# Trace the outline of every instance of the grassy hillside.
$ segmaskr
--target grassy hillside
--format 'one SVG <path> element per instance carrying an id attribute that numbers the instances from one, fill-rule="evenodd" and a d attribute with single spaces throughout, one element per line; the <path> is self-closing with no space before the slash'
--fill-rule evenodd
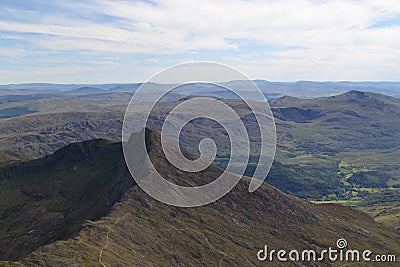
<path id="1" fill-rule="evenodd" d="M 86 221 L 76 237 L 67 240 L 58 241 L 42 247 L 16 262 L 2 262 L 2 266 L 110 266 L 169 266 L 173 265 L 200 266 L 257 266 L 267 264 L 257 261 L 256 252 L 265 245 L 278 249 L 313 249 L 319 251 L 330 246 L 334 248 L 337 238 L 346 238 L 351 249 L 368 249 L 380 254 L 400 254 L 399 240 L 400 235 L 380 224 L 373 221 L 371 217 L 343 206 L 333 204 L 315 205 L 285 194 L 266 184 L 252 194 L 248 192 L 249 179 L 244 178 L 228 195 L 210 205 L 194 208 L 177 208 L 163 204 L 151 198 L 134 184 L 112 208 L 109 214 L 96 221 Z M 220 170 L 212 165 L 203 172 L 189 175 L 173 168 L 167 162 L 161 151 L 159 135 L 153 132 L 149 136 L 150 157 L 156 166 L 161 167 L 168 180 L 186 184 L 201 183 L 219 175 Z M 108 161 L 100 161 L 104 169 L 115 154 L 106 151 L 114 148 L 114 144 L 105 144 L 102 151 L 85 150 L 95 152 L 96 156 L 101 158 L 107 154 Z M 73 168 L 75 161 L 62 157 L 58 151 L 58 161 L 66 168 Z M 313 266 L 311 262 L 299 262 L 286 265 Z M 86 146 L 93 147 L 93 141 L 75 145 L 79 147 Z M 86 165 L 91 166 L 94 162 L 80 161 L 84 169 Z M 88 153 L 75 153 L 79 157 L 87 157 Z M 109 173 L 109 180 L 114 181 L 116 177 Z M 330 265 L 326 260 L 318 265 Z"/>
<path id="2" fill-rule="evenodd" d="M 85 142 L 71 144 L 46 157 L 36 160 L 4 166 L 0 170 L 0 259 L 18 259 L 41 246 L 59 239 L 67 238 L 77 233 L 85 220 L 94 220 L 106 215 L 109 209 L 133 183 L 132 179 L 120 175 L 121 172 L 126 171 L 125 165 L 121 163 L 121 149 L 120 144 L 116 144 L 100 139 Z"/>
<path id="3" fill-rule="evenodd" d="M 341 95 L 312 99 L 300 99 L 292 97 L 283 97 L 270 101 L 275 118 L 278 142 L 277 152 L 272 170 L 266 181 L 285 192 L 308 200 L 320 202 L 337 202 L 352 205 L 359 205 L 365 198 L 391 191 L 399 191 L 400 179 L 400 99 L 377 94 L 351 91 Z M 120 140 L 121 127 L 123 119 L 123 105 L 119 106 L 121 112 L 105 112 L 108 108 L 98 110 L 103 100 L 89 95 L 85 100 L 95 104 L 95 112 L 89 108 L 84 112 L 67 112 L 39 115 L 32 115 L 0 121 L 0 149 L 14 152 L 18 154 L 38 157 L 46 155 L 70 143 L 95 138 L 104 138 L 116 141 Z M 216 164 L 223 169 L 229 157 L 229 142 L 223 128 L 208 120 L 197 120 L 184 127 L 180 144 L 194 153 L 198 153 L 198 142 L 205 137 L 210 137 L 217 141 L 218 149 Z M 248 126 L 252 145 L 251 160 L 246 175 L 251 176 L 258 153 L 259 138 L 254 119 L 241 101 L 232 99 L 223 99 L 237 111 Z M 162 102 L 155 108 L 148 126 L 153 129 L 159 131 L 165 116 L 178 102 Z M 397 224 L 399 215 L 395 206 L 395 216 L 391 217 L 389 224 Z M 111 100 L 115 105 L 120 99 Z"/>
<path id="4" fill-rule="evenodd" d="M 10 120 L 0 121 L 0 150 L 5 150 L 27 155 L 34 157 L 41 157 L 50 154 L 64 146 L 70 143 L 98 138 L 104 138 L 109 140 L 118 141 L 120 140 L 122 122 L 123 120 L 123 112 L 106 112 L 67 112 L 51 114 L 30 116 L 17 118 Z"/>

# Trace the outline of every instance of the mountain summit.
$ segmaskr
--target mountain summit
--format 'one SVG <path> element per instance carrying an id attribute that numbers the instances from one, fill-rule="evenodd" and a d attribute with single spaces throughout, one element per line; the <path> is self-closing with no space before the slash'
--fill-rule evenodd
<path id="1" fill-rule="evenodd" d="M 400 255 L 399 234 L 374 221 L 371 217 L 347 207 L 331 204 L 318 205 L 309 203 L 288 195 L 266 184 L 252 193 L 248 192 L 249 178 L 244 177 L 233 190 L 224 197 L 208 205 L 194 208 L 179 208 L 161 203 L 147 195 L 141 188 L 134 184 L 124 164 L 119 143 L 112 143 L 102 140 L 72 144 L 45 158 L 2 169 L 3 191 L 16 202 L 8 208 L 3 207 L 1 215 L 2 223 L 2 251 L 9 251 L 2 260 L 20 260 L 16 262 L 4 262 L 0 264 L 12 266 L 212 266 L 257 266 L 267 263 L 257 260 L 257 252 L 266 245 L 274 250 L 309 249 L 320 251 L 329 247 L 336 248 L 336 242 L 340 237 L 348 240 L 348 249 L 370 250 L 375 253 Z M 166 178 L 176 183 L 191 185 L 196 179 L 192 174 L 177 170 L 167 162 L 163 155 L 158 133 L 148 131 L 147 145 L 152 162 L 161 168 Z M 31 218 L 29 212 L 21 212 L 28 204 L 45 213 L 58 213 L 55 217 L 47 216 L 46 225 L 59 221 L 60 227 L 41 232 L 41 236 L 52 236 L 41 241 L 38 249 L 31 245 L 31 253 L 17 257 L 20 249 L 38 239 L 31 231 L 40 231 L 38 221 Z M 212 165 L 196 176 L 205 181 L 220 174 L 221 170 Z M 54 230 L 76 228 L 76 222 L 81 222 L 79 229 L 63 236 L 54 236 Z M 18 236 L 24 241 L 11 246 L 10 235 Z M 316 265 L 310 262 L 290 262 L 286 265 Z M 89 212 L 102 206 L 95 216 L 89 216 Z M 28 229 L 15 227 L 21 220 Z M 332 265 L 325 261 L 317 265 Z M 28 224 L 25 218 L 30 218 L 32 222 Z M 100 171 L 88 172 L 101 167 Z M 1 203 L 10 203 L 2 199 Z M 29 167 L 31 172 L 24 171 Z M 21 218 L 15 219 L 16 214 Z"/>

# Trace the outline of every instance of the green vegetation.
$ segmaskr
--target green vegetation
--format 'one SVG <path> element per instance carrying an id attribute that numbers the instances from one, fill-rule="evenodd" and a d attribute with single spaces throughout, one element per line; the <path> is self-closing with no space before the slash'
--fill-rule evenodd
<path id="1" fill-rule="evenodd" d="M 27 109 L 29 108 L 23 107 L 14 107 L 10 108 L 0 109 L 0 119 L 17 117 L 20 116 L 37 112 L 38 111 L 32 110 Z"/>
<path id="2" fill-rule="evenodd" d="M 343 206 L 350 206 L 368 213 L 377 221 L 399 230 L 400 154 L 400 100 L 372 93 L 350 92 L 336 97 L 302 100 L 286 97 L 271 102 L 277 125 L 278 143 L 276 158 L 266 182 L 289 194 L 308 200 L 319 205 L 303 202 L 265 185 L 261 191 L 248 195 L 244 185 L 215 204 L 199 209 L 175 209 L 152 200 L 136 187 L 130 188 L 126 174 L 117 172 L 122 167 L 117 164 L 121 156 L 119 145 L 106 142 L 75 144 L 50 155 L 58 149 L 72 143 L 100 137 L 116 141 L 120 139 L 124 107 L 122 98 L 116 98 L 106 105 L 107 97 L 97 96 L 93 99 L 43 99 L 20 103 L 7 103 L 6 108 L 22 105 L 39 110 L 37 114 L 0 121 L 0 149 L 5 160 L 1 161 L 0 214 L 0 252 L 8 259 L 20 259 L 37 248 L 41 248 L 23 259 L 25 264 L 36 265 L 43 261 L 45 265 L 73 265 L 74 261 L 83 266 L 98 263 L 99 253 L 105 245 L 107 233 L 111 241 L 104 250 L 104 263 L 117 262 L 123 266 L 137 259 L 139 264 L 174 265 L 196 262 L 212 265 L 216 262 L 228 265 L 249 265 L 239 261 L 235 255 L 246 255 L 247 259 L 252 259 L 255 250 L 269 240 L 276 246 L 330 246 L 345 229 L 351 244 L 364 244 L 386 253 L 389 249 L 398 247 L 398 233 L 372 221 L 368 216 Z M 223 169 L 229 157 L 228 142 L 222 128 L 205 119 L 186 126 L 180 143 L 188 150 L 196 154 L 199 140 L 205 137 L 212 137 L 218 145 L 216 164 Z M 251 175 L 259 151 L 257 133 L 248 110 L 237 100 L 224 100 L 235 108 L 249 126 L 252 145 L 251 160 L 246 174 Z M 163 102 L 152 115 L 148 126 L 157 130 L 168 111 L 178 103 Z M 189 183 L 192 178 L 170 170 L 163 165 L 164 170 L 174 182 Z M 16 162 L 46 156 L 38 161 L 19 163 Z M 115 200 L 122 203 L 117 204 L 109 211 Z M 162 250 L 163 259 L 156 256 Z M 120 198 L 126 190 L 130 190 L 124 197 Z M 170 242 L 178 245 L 171 247 Z M 53 242 L 59 239 L 69 240 Z"/>
<path id="3" fill-rule="evenodd" d="M 137 186 L 133 185 L 112 208 L 107 215 L 96 221 L 86 221 L 77 235 L 70 239 L 56 241 L 41 247 L 18 261 L 0 263 L 3 266 L 106 266 L 110 265 L 127 266 L 131 265 L 148 266 L 175 266 L 179 265 L 222 266 L 235 266 L 260 265 L 255 253 L 266 245 L 273 249 L 292 248 L 300 250 L 313 248 L 318 251 L 334 246 L 338 238 L 346 238 L 351 248 L 362 250 L 367 248 L 377 253 L 389 253 L 398 255 L 400 251 L 399 242 L 400 234 L 372 220 L 369 216 L 346 207 L 333 204 L 315 205 L 286 194 L 266 184 L 253 193 L 248 192 L 249 179 L 245 177 L 229 194 L 217 201 L 205 206 L 193 208 L 179 208 L 163 204 L 150 197 Z M 191 184 L 204 182 L 220 174 L 220 170 L 213 165 L 202 172 L 188 175 L 179 172 L 168 164 L 162 153 L 158 134 L 150 133 L 149 144 L 151 161 L 157 166 L 162 166 L 167 179 L 179 183 Z M 61 162 L 64 169 L 73 169 L 76 163 L 71 157 L 81 159 L 79 168 L 92 167 L 95 162 L 83 160 L 89 155 L 105 154 L 109 160 L 114 159 L 114 153 L 107 153 L 108 149 L 114 150 L 114 144 L 102 145 L 102 151 L 97 151 L 93 142 L 78 144 L 78 147 L 88 147 L 73 154 L 57 152 L 57 160 Z M 109 179 L 114 180 L 118 177 L 109 172 Z M 82 205 L 90 201 L 90 198 L 80 200 Z M 330 262 L 320 262 L 320 266 L 329 266 Z M 101 161 L 102 165 L 109 165 L 109 161 Z M 131 178 L 125 173 L 121 173 L 122 177 Z"/>
<path id="4" fill-rule="evenodd" d="M 400 169 L 399 165 L 400 151 L 400 103 L 398 99 L 377 94 L 353 92 L 333 97 L 302 100 L 296 98 L 284 97 L 270 102 L 275 116 L 278 136 L 278 145 L 274 165 L 266 181 L 287 193 L 309 200 L 323 201 L 338 200 L 361 200 L 369 195 L 387 190 L 397 190 L 400 185 Z M 120 137 L 124 106 L 127 96 L 117 94 L 103 96 L 99 94 L 90 98 L 80 99 L 43 99 L 7 104 L 18 105 L 23 104 L 40 109 L 40 115 L 47 112 L 52 114 L 22 117 L 0 122 L 0 149 L 18 152 L 19 154 L 37 157 L 46 155 L 72 142 L 98 138 L 104 138 L 117 141 Z M 204 119 L 198 119 L 184 127 L 181 137 L 181 145 L 194 153 L 198 153 L 198 142 L 205 137 L 210 137 L 216 141 L 218 149 L 215 163 L 222 168 L 226 166 L 229 155 L 229 144 L 227 136 L 222 127 L 214 122 Z M 241 101 L 232 99 L 221 99 L 236 110 L 248 127 L 252 144 L 250 162 L 245 175 L 251 175 L 258 157 L 259 141 L 255 122 L 248 109 Z M 152 129 L 159 131 L 166 114 L 178 103 L 162 102 L 155 108 L 148 126 Z M 103 112 L 98 112 L 101 106 Z"/>
<path id="5" fill-rule="evenodd" d="M 95 140 L 84 143 L 75 143 L 59 150 L 53 154 L 37 160 L 10 165 L 0 168 L 0 224 L 0 258 L 14 260 L 26 255 L 39 247 L 52 241 L 69 237 L 78 232 L 84 220 L 96 220 L 107 214 L 109 209 L 133 183 L 132 179 L 117 178 L 119 173 L 125 169 L 117 167 L 121 159 L 121 149 L 120 144 L 114 144 L 104 140 Z M 112 175 L 116 175 L 115 179 L 110 179 Z"/>

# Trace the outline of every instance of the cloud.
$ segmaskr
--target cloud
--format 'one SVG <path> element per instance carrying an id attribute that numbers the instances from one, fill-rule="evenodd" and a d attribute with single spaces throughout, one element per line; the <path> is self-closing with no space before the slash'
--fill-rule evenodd
<path id="1" fill-rule="evenodd" d="M 397 80 L 398 76 L 390 70 L 383 74 L 384 66 L 399 69 L 400 35 L 400 5 L 394 0 L 381 1 L 363 0 L 346 1 L 342 0 L 321 1 L 311 0 L 271 0 L 267 1 L 255 0 L 233 0 L 228 2 L 219 0 L 192 1 L 162 0 L 152 2 L 140 1 L 127 1 L 92 0 L 84 2 L 76 1 L 60 1 L 46 13 L 46 7 L 25 9 L 21 7 L 8 7 L 8 16 L 0 21 L 0 30 L 14 35 L 18 34 L 36 50 L 65 53 L 72 52 L 78 54 L 90 52 L 105 56 L 117 54 L 135 55 L 139 57 L 146 55 L 155 64 L 165 65 L 167 61 L 177 63 L 184 58 L 223 61 L 222 63 L 235 64 L 249 70 L 248 75 L 268 79 L 272 76 L 279 80 L 302 79 L 367 79 L 380 75 L 386 79 Z M 28 13 L 31 19 L 23 19 Z M 267 73 L 275 73 L 269 77 Z M 163 57 L 169 57 L 166 62 Z M 296 69 L 298 74 L 293 74 Z"/>

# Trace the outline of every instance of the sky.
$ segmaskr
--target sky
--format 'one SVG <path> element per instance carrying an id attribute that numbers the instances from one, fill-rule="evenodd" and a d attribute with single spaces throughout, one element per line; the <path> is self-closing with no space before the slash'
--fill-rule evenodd
<path id="1" fill-rule="evenodd" d="M 38 82 L 65 83 L 125 83 L 145 81 L 154 74 L 172 65 L 193 61 L 212 61 L 232 66 L 253 79 L 280 81 L 312 80 L 317 81 L 400 81 L 400 5 L 398 0 L 373 1 L 369 0 L 233 0 L 229 1 L 211 0 L 198 1 L 170 0 L 140 1 L 91 0 L 83 1 L 40 1 L 32 0 L 28 1 L 2 0 L 0 8 L 0 84 Z"/>

